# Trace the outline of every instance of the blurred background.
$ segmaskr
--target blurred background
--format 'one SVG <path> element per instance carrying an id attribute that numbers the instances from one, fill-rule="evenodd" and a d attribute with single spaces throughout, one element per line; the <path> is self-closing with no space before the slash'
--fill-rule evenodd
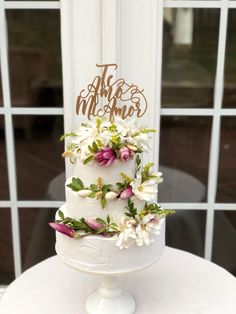
<path id="1" fill-rule="evenodd" d="M 220 9 L 214 8 L 185 9 L 165 8 L 164 23 L 162 85 L 162 108 L 199 108 L 199 116 L 169 114 L 161 116 L 160 141 L 160 168 L 164 175 L 164 182 L 159 189 L 159 203 L 207 203 L 209 155 L 211 141 L 212 115 L 201 115 L 201 108 L 213 108 L 214 101 L 213 97 L 216 70 L 219 28 Z M 11 9 L 6 11 L 9 48 L 9 68 L 12 108 L 63 108 L 62 74 L 60 32 L 60 10 L 36 10 L 27 9 L 21 10 Z M 64 187 L 65 177 L 64 160 L 60 158 L 64 145 L 58 140 L 63 131 L 63 114 L 18 114 L 17 109 L 13 115 L 15 155 L 17 178 L 17 196 L 20 201 L 28 200 L 37 201 L 47 200 L 64 201 Z M 56 208 L 22 207 L 18 208 L 20 224 L 21 255 L 23 270 L 46 258 L 55 254 L 54 246 L 55 235 L 46 223 L 54 218 Z M 206 211 L 193 206 L 193 210 L 178 209 L 176 214 L 168 219 L 166 239 L 167 245 L 188 251 L 203 257 L 205 237 Z M 236 203 L 236 115 L 221 117 L 220 150 L 216 198 L 215 203 Z M 236 275 L 236 206 L 234 210 L 215 210 L 212 260 Z M 236 9 L 230 9 L 228 20 L 223 108 L 236 108 Z M 14 270 L 10 208 L 1 207 L 0 258 L 0 285 L 8 285 L 14 278 Z M 0 113 L 0 201 L 10 201 L 10 182 L 7 171 L 8 161 L 6 154 L 6 146 L 8 139 L 5 126 L 4 115 Z M 0 110 L 3 105 L 2 86 L 0 82 Z"/>

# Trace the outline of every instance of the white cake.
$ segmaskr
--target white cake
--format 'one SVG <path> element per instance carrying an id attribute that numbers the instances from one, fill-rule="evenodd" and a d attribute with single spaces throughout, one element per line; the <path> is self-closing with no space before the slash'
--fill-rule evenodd
<path id="1" fill-rule="evenodd" d="M 148 266 L 156 261 L 162 254 L 165 244 L 165 215 L 171 212 L 163 210 L 158 204 L 154 203 L 157 190 L 157 184 L 162 181 L 162 174 L 151 170 L 153 163 L 142 167 L 140 157 L 147 144 L 147 134 L 154 131 L 144 128 L 139 129 L 135 123 L 130 123 L 127 127 L 124 121 L 109 123 L 98 119 L 95 124 L 83 126 L 76 132 L 70 134 L 72 140 L 63 156 L 69 157 L 74 164 L 74 176 L 68 178 L 65 184 L 66 202 L 57 213 L 55 222 L 49 224 L 58 231 L 56 235 L 56 252 L 67 264 L 83 271 L 106 274 L 111 273 L 118 273 L 134 271 Z"/>

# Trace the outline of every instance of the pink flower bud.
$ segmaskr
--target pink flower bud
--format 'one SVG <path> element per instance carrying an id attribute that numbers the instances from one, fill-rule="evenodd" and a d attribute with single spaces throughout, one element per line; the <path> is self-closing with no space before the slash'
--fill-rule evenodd
<path id="1" fill-rule="evenodd" d="M 63 224 L 51 222 L 48 224 L 55 230 L 59 232 L 68 236 L 69 237 L 74 238 L 75 233 L 74 230 L 67 226 Z"/>
<path id="2" fill-rule="evenodd" d="M 102 149 L 95 154 L 95 158 L 96 158 L 100 165 L 109 166 L 113 163 L 116 158 L 115 152 L 109 147 L 104 147 L 106 148 Z"/>
<path id="3" fill-rule="evenodd" d="M 88 225 L 94 230 L 96 230 L 102 227 L 102 223 L 101 225 L 100 223 L 95 220 L 97 219 L 89 218 L 85 220 Z"/>
<path id="4" fill-rule="evenodd" d="M 132 187 L 130 186 L 129 185 L 126 189 L 121 192 L 120 197 L 122 199 L 126 199 L 134 195 L 133 190 L 132 192 Z"/>
<path id="5" fill-rule="evenodd" d="M 131 159 L 133 157 L 134 153 L 131 149 L 130 151 L 129 148 L 125 146 L 121 148 L 120 147 L 119 154 L 120 152 L 120 157 L 121 161 L 127 161 Z"/>

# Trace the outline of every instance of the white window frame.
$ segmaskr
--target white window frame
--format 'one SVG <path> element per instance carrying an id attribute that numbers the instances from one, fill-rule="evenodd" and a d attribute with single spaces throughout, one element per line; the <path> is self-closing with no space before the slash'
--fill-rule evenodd
<path id="1" fill-rule="evenodd" d="M 206 210 L 207 216 L 206 222 L 205 243 L 205 258 L 211 261 L 214 225 L 214 217 L 215 211 L 220 210 L 232 211 L 236 209 L 236 204 L 222 203 L 216 203 L 215 198 L 216 195 L 218 172 L 221 117 L 226 116 L 236 116 L 236 109 L 232 109 L 222 108 L 222 103 L 224 84 L 224 67 L 226 44 L 228 14 L 228 10 L 236 7 L 236 1 L 232 0 L 156 0 L 165 7 L 170 8 L 220 8 L 220 21 L 218 47 L 214 94 L 214 107 L 209 109 L 181 108 L 162 108 L 160 112 L 161 116 L 208 116 L 213 117 L 210 149 L 207 202 L 203 203 L 166 203 L 162 205 L 168 208 L 190 210 Z M 63 108 L 15 108 L 11 106 L 11 99 L 9 81 L 8 54 L 8 45 L 6 21 L 6 10 L 17 9 L 25 9 L 60 10 L 60 1 L 8 1 L 0 0 L 0 55 L 3 98 L 4 106 L 0 108 L 0 115 L 4 117 L 5 121 L 6 145 L 10 197 L 9 201 L 0 200 L 0 208 L 11 208 L 12 233 L 14 265 L 15 277 L 19 276 L 22 272 L 20 239 L 18 208 L 24 207 L 31 208 L 57 208 L 61 206 L 63 202 L 59 201 L 22 201 L 18 200 L 14 140 L 12 115 L 64 115 L 65 121 L 69 118 Z M 160 95 L 161 87 L 161 68 L 162 32 L 157 32 L 156 42 L 158 46 L 156 53 L 157 60 L 156 73 L 153 77 L 155 85 L 157 89 L 157 99 Z M 64 80 L 63 87 L 65 91 L 66 82 Z M 66 42 L 62 40 L 62 49 Z M 155 159 L 158 160 L 158 154 Z M 163 11 L 159 16 L 163 15 Z M 162 25 L 162 21 L 158 25 Z"/>

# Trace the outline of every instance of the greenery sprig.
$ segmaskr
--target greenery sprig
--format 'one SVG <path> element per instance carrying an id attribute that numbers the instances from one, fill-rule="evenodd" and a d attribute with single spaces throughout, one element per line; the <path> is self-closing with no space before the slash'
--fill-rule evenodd
<path id="1" fill-rule="evenodd" d="M 125 212 L 125 214 L 126 216 L 135 218 L 135 217 L 137 214 L 137 210 L 134 206 L 134 202 L 130 199 L 128 199 L 128 203 L 127 207 L 124 207 L 130 212 Z"/>
<path id="2" fill-rule="evenodd" d="M 88 197 L 93 198 L 95 198 L 100 201 L 102 208 L 105 208 L 107 201 L 105 197 L 106 193 L 110 192 L 112 188 L 112 185 L 110 184 L 103 184 L 102 179 L 101 177 L 98 178 L 97 183 L 98 184 L 90 184 L 90 186 L 89 187 L 85 187 L 81 179 L 79 178 L 72 177 L 72 179 L 71 183 L 68 184 L 67 187 L 71 188 L 73 191 L 78 192 L 82 190 L 89 190 L 91 191 Z"/>
<path id="3" fill-rule="evenodd" d="M 138 136 L 142 134 L 154 133 L 157 131 L 155 129 L 143 128 L 133 134 L 132 137 L 134 137 Z"/>
<path id="4" fill-rule="evenodd" d="M 113 222 L 111 222 L 111 219 L 109 215 L 107 216 L 105 220 L 97 217 L 96 221 L 101 225 L 101 227 L 96 229 L 91 227 L 86 221 L 84 217 L 78 220 L 70 218 L 71 217 L 65 217 L 62 211 L 60 210 L 58 211 L 59 217 L 60 219 L 53 221 L 56 223 L 63 224 L 70 228 L 76 232 L 76 236 L 77 238 L 85 236 L 91 234 L 98 234 L 96 235 L 102 234 L 106 236 L 112 236 L 118 232 L 118 225 Z"/>

